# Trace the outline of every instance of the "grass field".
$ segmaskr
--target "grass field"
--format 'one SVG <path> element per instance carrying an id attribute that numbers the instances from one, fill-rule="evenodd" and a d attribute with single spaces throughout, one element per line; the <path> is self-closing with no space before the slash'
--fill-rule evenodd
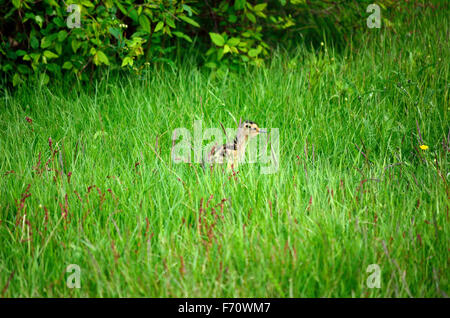
<path id="1" fill-rule="evenodd" d="M 3 297 L 439 297 L 449 296 L 449 117 L 449 16 L 444 12 L 429 12 L 404 19 L 404 32 L 394 32 L 387 28 L 368 31 L 360 43 L 337 52 L 327 43 L 315 49 L 303 45 L 295 52 L 278 51 L 265 67 L 211 79 L 206 71 L 186 65 L 177 69 L 150 69 L 142 78 L 109 76 L 84 88 L 56 83 L 47 87 L 36 83 L 2 95 L 0 108 L 0 292 Z M 261 127 L 280 129 L 280 169 L 274 174 L 260 174 L 260 164 L 240 165 L 238 175 L 202 168 L 200 164 L 174 164 L 171 159 L 172 131 L 182 126 L 192 132 L 194 120 L 202 119 L 204 127 L 236 127 L 233 117 L 256 121 Z M 81 268 L 81 288 L 68 288 L 66 283 L 72 273 L 65 270 L 70 263 Z M 373 277 L 367 266 L 377 264 L 380 270 L 380 288 L 369 288 L 367 281 Z"/>

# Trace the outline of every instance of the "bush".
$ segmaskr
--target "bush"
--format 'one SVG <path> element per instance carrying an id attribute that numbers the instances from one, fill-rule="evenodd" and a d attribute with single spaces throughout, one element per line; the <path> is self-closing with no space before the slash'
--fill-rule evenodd
<path id="1" fill-rule="evenodd" d="M 0 0 L 0 22 L 0 67 L 4 75 L 3 80 L 16 86 L 34 74 L 44 83 L 48 83 L 50 77 L 65 78 L 75 77 L 83 81 L 89 80 L 102 69 L 114 70 L 118 69 L 131 70 L 139 74 L 146 66 L 161 63 L 172 64 L 192 48 L 201 58 L 200 63 L 218 73 L 227 69 L 238 69 L 241 64 L 261 65 L 270 54 L 271 49 L 280 43 L 287 45 L 294 43 L 300 38 L 318 42 L 325 37 L 337 44 L 342 43 L 353 30 L 365 24 L 366 8 L 371 1 L 314 1 L 298 0 L 256 1 L 238 0 L 234 1 L 220 0 L 150 0 L 145 1 L 131 0 L 92 0 L 66 1 L 64 5 L 55 0 L 18 0 L 8 1 Z M 384 8 L 393 4 L 386 0 Z"/>

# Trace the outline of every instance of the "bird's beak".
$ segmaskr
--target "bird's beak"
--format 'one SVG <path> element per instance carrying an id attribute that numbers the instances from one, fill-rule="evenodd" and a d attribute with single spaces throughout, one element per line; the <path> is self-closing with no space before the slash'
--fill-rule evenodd
<path id="1" fill-rule="evenodd" d="M 259 129 L 259 133 L 267 133 L 267 130 Z"/>

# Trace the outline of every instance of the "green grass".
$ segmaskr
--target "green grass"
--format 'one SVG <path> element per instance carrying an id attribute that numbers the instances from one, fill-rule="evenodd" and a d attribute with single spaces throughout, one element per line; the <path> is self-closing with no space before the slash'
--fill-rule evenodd
<path id="1" fill-rule="evenodd" d="M 416 12 L 400 31 L 370 30 L 359 44 L 337 53 L 327 44 L 314 50 L 303 46 L 294 53 L 278 52 L 266 67 L 213 79 L 204 71 L 186 65 L 178 69 L 150 70 L 143 78 L 110 76 L 94 86 L 72 89 L 67 85 L 41 86 L 37 83 L 3 95 L 0 107 L 0 292 L 3 297 L 417 297 L 441 297 L 449 294 L 449 260 L 448 133 L 449 78 L 448 15 L 444 12 Z M 174 164 L 171 160 L 171 136 L 174 128 L 185 127 L 192 132 L 194 120 L 202 118 L 204 127 L 236 127 L 231 114 L 236 118 L 250 119 L 267 128 L 280 128 L 280 169 L 276 174 L 260 175 L 259 164 L 243 165 L 235 178 L 218 170 L 203 170 L 199 164 Z M 66 286 L 68 264 L 78 264 L 81 269 L 81 289 L 71 289 Z M 366 285 L 369 264 L 379 264 L 381 271 L 381 286 L 372 290 Z M 50 137 L 56 154 L 52 155 L 48 141 Z M 422 144 L 429 145 L 428 151 L 419 149 Z"/>

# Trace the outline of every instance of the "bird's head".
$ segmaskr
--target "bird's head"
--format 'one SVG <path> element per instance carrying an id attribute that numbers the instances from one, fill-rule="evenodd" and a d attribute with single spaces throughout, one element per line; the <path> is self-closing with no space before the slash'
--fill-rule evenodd
<path id="1" fill-rule="evenodd" d="M 266 131 L 262 129 L 260 129 L 256 123 L 252 121 L 246 120 L 239 126 L 239 129 L 241 133 L 243 136 L 254 137 L 261 133 L 266 133 Z"/>

